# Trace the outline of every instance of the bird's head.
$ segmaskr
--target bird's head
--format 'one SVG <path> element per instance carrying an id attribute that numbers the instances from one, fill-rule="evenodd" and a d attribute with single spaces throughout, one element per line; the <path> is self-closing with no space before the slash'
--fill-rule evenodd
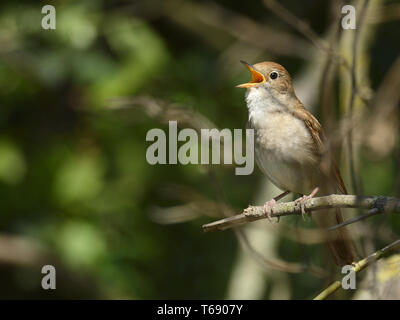
<path id="1" fill-rule="evenodd" d="M 264 89 L 268 91 L 269 95 L 292 93 L 294 93 L 292 85 L 291 78 L 289 74 L 285 68 L 279 64 L 272 62 L 263 62 L 252 65 L 246 62 L 241 60 L 241 63 L 250 71 L 251 75 L 251 79 L 248 83 L 240 84 L 235 87 L 241 88 L 245 88 L 250 91 L 257 89 Z"/>

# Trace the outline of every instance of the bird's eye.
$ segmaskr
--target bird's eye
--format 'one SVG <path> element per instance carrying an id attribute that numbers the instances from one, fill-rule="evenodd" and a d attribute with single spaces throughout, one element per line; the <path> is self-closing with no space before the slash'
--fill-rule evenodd
<path id="1" fill-rule="evenodd" d="M 270 78 L 273 80 L 277 79 L 278 75 L 278 73 L 274 71 L 270 73 Z"/>

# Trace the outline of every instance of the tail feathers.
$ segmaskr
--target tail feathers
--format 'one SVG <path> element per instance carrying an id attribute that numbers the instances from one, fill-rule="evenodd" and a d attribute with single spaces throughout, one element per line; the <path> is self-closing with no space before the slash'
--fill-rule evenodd
<path id="1" fill-rule="evenodd" d="M 355 260 L 355 250 L 348 231 L 344 226 L 342 228 L 331 231 L 329 231 L 327 243 L 328 248 L 333 261 L 336 265 L 341 266 L 353 263 Z M 336 215 L 331 212 L 321 212 L 320 214 L 316 214 L 316 221 L 319 227 L 324 229 L 329 227 L 343 222 L 343 218 L 340 209 L 336 208 L 337 209 L 329 209 L 331 210 L 335 210 Z"/>

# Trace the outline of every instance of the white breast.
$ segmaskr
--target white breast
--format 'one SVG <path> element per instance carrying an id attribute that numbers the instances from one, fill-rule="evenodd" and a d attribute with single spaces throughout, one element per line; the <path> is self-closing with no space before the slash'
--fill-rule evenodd
<path id="1" fill-rule="evenodd" d="M 315 161 L 312 156 L 311 149 L 313 141 L 310 133 L 303 121 L 295 117 L 284 107 L 278 102 L 270 97 L 261 89 L 252 90 L 247 94 L 246 99 L 249 110 L 249 126 L 255 130 L 255 155 L 257 163 L 260 168 L 279 189 L 305 194 L 312 190 L 316 186 L 312 186 L 314 179 L 310 179 L 312 174 L 312 168 Z"/>

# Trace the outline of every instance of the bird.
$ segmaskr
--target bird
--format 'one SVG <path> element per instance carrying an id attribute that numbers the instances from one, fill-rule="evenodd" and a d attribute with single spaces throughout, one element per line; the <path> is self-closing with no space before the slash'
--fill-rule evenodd
<path id="1" fill-rule="evenodd" d="M 328 195 L 337 193 L 348 194 L 339 170 L 320 122 L 308 111 L 297 97 L 294 90 L 289 72 L 280 64 L 269 61 L 257 63 L 252 65 L 242 60 L 240 62 L 251 72 L 251 80 L 247 83 L 237 85 L 238 88 L 246 88 L 245 100 L 248 108 L 248 120 L 247 127 L 254 130 L 254 152 L 257 165 L 273 184 L 284 192 L 265 203 L 264 208 L 265 213 L 271 223 L 271 214 L 277 201 L 288 193 L 296 193 L 303 196 L 295 200 L 300 204 L 302 216 L 304 220 L 306 200 L 311 199 L 318 191 L 320 195 Z M 355 257 L 355 249 L 347 228 L 340 228 L 327 232 L 326 244 L 334 263 L 339 266 L 353 264 Z M 319 228 L 324 229 L 343 222 L 343 218 L 339 208 L 333 208 L 320 212 L 314 213 L 315 221 Z"/>

